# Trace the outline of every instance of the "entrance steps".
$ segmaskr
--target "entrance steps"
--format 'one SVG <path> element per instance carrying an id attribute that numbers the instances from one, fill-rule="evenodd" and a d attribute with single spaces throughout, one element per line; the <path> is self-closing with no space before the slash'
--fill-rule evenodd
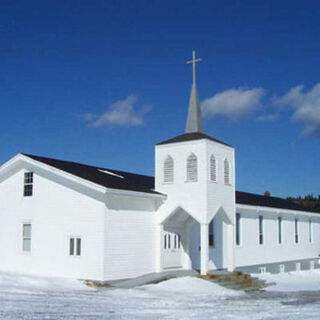
<path id="1" fill-rule="evenodd" d="M 108 285 L 115 288 L 123 288 L 123 289 L 127 288 L 127 289 L 136 287 L 149 284 L 154 284 L 171 279 L 176 278 L 190 276 L 194 276 L 192 277 L 198 276 L 198 272 L 194 270 L 178 270 L 174 271 L 165 271 L 158 273 L 152 273 L 143 275 L 135 278 L 123 280 L 113 281 L 108 282 Z"/>
<path id="2" fill-rule="evenodd" d="M 210 271 L 207 275 L 203 276 L 198 276 L 204 279 L 213 282 L 222 286 L 223 287 L 235 290 L 242 290 L 247 291 L 262 290 L 267 287 L 274 284 L 272 283 L 265 283 L 267 282 L 256 277 L 252 277 L 250 274 L 246 274 L 242 272 L 238 271 L 229 272 L 225 271 Z"/>

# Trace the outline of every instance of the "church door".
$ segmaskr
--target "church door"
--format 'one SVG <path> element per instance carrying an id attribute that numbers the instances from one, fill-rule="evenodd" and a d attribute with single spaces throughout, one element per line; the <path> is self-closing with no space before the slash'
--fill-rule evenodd
<path id="1" fill-rule="evenodd" d="M 166 228 L 166 229 L 163 234 L 163 267 L 164 269 L 175 268 L 180 268 L 183 266 L 182 263 L 182 249 L 183 251 L 182 244 L 182 228 Z"/>

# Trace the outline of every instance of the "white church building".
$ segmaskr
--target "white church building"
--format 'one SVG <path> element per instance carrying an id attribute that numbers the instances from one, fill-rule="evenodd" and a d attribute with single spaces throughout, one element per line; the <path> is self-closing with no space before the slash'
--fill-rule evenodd
<path id="1" fill-rule="evenodd" d="M 0 167 L 0 270 L 14 272 L 104 281 L 130 278 L 154 272 L 195 269 L 205 274 L 211 270 L 242 270 L 250 272 L 279 272 L 304 269 L 319 268 L 320 240 L 320 215 L 292 202 L 279 198 L 236 191 L 235 178 L 235 148 L 204 133 L 195 78 L 195 64 L 198 60 L 193 54 L 193 81 L 185 133 L 169 140 L 158 143 L 155 147 L 155 177 L 148 176 L 26 154 L 18 154 Z"/>

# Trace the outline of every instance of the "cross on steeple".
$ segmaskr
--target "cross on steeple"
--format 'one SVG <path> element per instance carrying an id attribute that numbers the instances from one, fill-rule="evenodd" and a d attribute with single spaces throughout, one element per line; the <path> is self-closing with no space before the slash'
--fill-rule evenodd
<path id="1" fill-rule="evenodd" d="M 187 61 L 186 63 L 188 64 L 192 63 L 193 71 L 193 82 L 195 85 L 196 81 L 196 63 L 202 61 L 202 59 L 200 58 L 196 58 L 196 52 L 194 49 L 192 52 L 192 60 Z"/>
<path id="2" fill-rule="evenodd" d="M 187 120 L 185 132 L 188 133 L 195 133 L 193 132 L 204 133 L 200 104 L 197 90 L 196 81 L 196 63 L 202 61 L 202 59 L 198 58 L 196 58 L 196 54 L 195 49 L 192 53 L 192 60 L 186 62 L 188 64 L 192 63 L 193 67 L 193 81 L 192 86 L 189 103 L 188 117 Z"/>

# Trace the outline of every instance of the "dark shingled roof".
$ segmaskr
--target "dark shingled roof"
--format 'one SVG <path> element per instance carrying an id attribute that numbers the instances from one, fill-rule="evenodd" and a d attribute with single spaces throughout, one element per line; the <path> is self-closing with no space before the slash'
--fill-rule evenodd
<path id="1" fill-rule="evenodd" d="M 230 147 L 230 145 L 221 141 L 218 140 L 203 133 L 199 132 L 193 132 L 191 133 L 186 133 L 170 139 L 159 143 L 156 145 L 161 145 L 173 143 L 189 141 L 204 139 L 206 139 L 225 145 Z"/>
<path id="2" fill-rule="evenodd" d="M 155 181 L 154 177 L 136 174 L 110 169 L 82 164 L 73 162 L 54 159 L 32 155 L 26 154 L 22 154 L 28 157 L 35 160 L 82 178 L 95 183 L 104 187 L 123 190 L 136 191 L 157 194 L 161 194 L 154 190 Z M 303 206 L 281 198 L 261 195 L 244 192 L 236 191 L 236 204 L 242 204 L 256 206 L 303 211 L 313 211 Z M 101 172 L 103 171 L 108 171 L 109 173 Z"/>
<path id="3" fill-rule="evenodd" d="M 303 211 L 314 212 L 311 210 L 301 205 L 281 198 L 261 195 L 244 192 L 237 191 L 236 194 L 236 203 L 239 204 L 268 207 L 274 208 L 294 210 Z"/>
<path id="4" fill-rule="evenodd" d="M 27 154 L 22 154 L 35 160 L 51 166 L 74 175 L 100 185 L 104 187 L 116 189 L 143 192 L 156 194 L 160 194 L 154 190 L 154 177 L 149 176 L 130 173 L 116 170 L 99 167 L 91 166 L 83 164 L 73 162 L 54 159 L 43 157 Z M 110 172 L 110 173 L 101 172 L 104 170 Z"/>

